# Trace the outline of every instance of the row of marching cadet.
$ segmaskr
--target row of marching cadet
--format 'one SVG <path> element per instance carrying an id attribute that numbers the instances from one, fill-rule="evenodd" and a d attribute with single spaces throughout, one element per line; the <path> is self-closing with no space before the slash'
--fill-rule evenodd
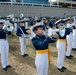
<path id="1" fill-rule="evenodd" d="M 36 54 L 35 63 L 37 71 L 37 75 L 48 75 L 48 70 L 49 64 L 48 64 L 50 61 L 50 54 L 49 43 L 53 43 L 57 42 L 56 45 L 56 47 L 58 52 L 57 65 L 57 70 L 61 71 L 59 72 L 64 72 L 66 68 L 65 66 L 64 68 L 64 62 L 65 56 L 66 58 L 71 60 L 73 57 L 73 55 L 71 55 L 71 51 L 73 50 L 76 51 L 76 16 L 72 17 L 73 18 L 69 17 L 63 18 L 50 17 L 49 21 L 48 23 L 47 18 L 43 17 L 42 18 L 38 17 L 33 17 L 29 18 L 24 16 L 21 12 L 20 17 L 16 18 L 13 14 L 7 16 L 7 19 L 0 19 L 0 47 L 1 61 L 2 67 L 4 71 L 7 71 L 8 68 L 11 68 L 11 65 L 8 64 L 8 60 L 9 44 L 7 39 L 7 35 L 11 35 L 14 36 L 14 31 L 18 37 L 19 35 L 20 49 L 22 57 L 24 57 L 28 56 L 26 49 L 26 45 L 28 40 L 31 40 L 33 45 L 34 46 L 36 50 Z M 27 31 L 31 30 L 30 31 L 30 32 Z M 30 36 L 27 36 L 28 35 Z"/>

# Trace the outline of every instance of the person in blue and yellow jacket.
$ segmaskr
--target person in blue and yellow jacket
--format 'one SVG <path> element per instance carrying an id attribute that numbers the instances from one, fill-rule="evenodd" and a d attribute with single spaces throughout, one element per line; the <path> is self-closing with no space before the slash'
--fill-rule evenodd
<path id="1" fill-rule="evenodd" d="M 2 67 L 4 71 L 8 71 L 6 70 L 11 67 L 8 62 L 8 58 L 9 50 L 9 46 L 7 38 L 8 37 L 6 36 L 11 34 L 11 32 L 3 29 L 4 23 L 5 22 L 0 22 L 0 48 L 1 60 Z"/>
<path id="2" fill-rule="evenodd" d="M 36 35 L 32 40 L 32 42 L 36 50 L 36 54 L 35 63 L 37 71 L 37 75 L 48 75 L 48 66 L 50 55 L 49 46 L 48 48 L 49 44 L 49 43 L 53 43 L 57 40 L 56 39 L 52 39 L 52 37 L 50 37 L 43 35 L 43 25 L 42 25 L 39 23 L 37 23 L 37 24 L 33 26 L 33 30 Z"/>
<path id="3" fill-rule="evenodd" d="M 26 53 L 26 43 L 25 45 L 26 39 L 26 34 L 28 34 L 26 31 L 25 27 L 23 26 L 24 22 L 23 20 L 19 20 L 19 21 L 18 25 L 19 23 L 17 30 L 16 35 L 19 36 L 20 45 L 21 55 L 24 57 L 29 55 Z"/>
<path id="4" fill-rule="evenodd" d="M 68 28 L 65 28 L 64 21 L 61 19 L 59 19 L 55 24 L 58 26 L 59 30 L 57 33 L 59 38 L 58 37 L 57 45 L 58 55 L 57 64 L 57 68 L 60 72 L 64 72 L 64 69 L 66 69 L 64 66 L 64 61 L 66 53 L 67 42 L 66 38 L 68 34 L 69 35 L 72 30 Z"/>
<path id="5" fill-rule="evenodd" d="M 72 29 L 72 32 L 68 35 L 67 36 L 67 42 L 68 44 L 66 54 L 66 58 L 71 59 L 72 59 L 73 55 L 71 55 L 72 48 L 73 38 L 73 27 L 71 23 L 71 18 L 69 17 L 65 19 L 66 28 L 68 28 Z"/>

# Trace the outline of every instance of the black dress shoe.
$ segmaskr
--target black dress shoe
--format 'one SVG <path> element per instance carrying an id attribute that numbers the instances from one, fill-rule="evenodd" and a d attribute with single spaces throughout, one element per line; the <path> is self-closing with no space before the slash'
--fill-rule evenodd
<path id="1" fill-rule="evenodd" d="M 60 68 L 62 69 L 58 68 L 57 68 L 60 72 L 64 72 L 64 69 Z"/>
<path id="2" fill-rule="evenodd" d="M 7 71 L 7 67 L 2 69 L 5 71 Z"/>
<path id="3" fill-rule="evenodd" d="M 66 56 L 66 58 L 71 59 L 73 59 L 69 56 Z"/>
<path id="4" fill-rule="evenodd" d="M 22 55 L 22 57 L 25 57 L 25 55 Z"/>
<path id="5" fill-rule="evenodd" d="M 73 57 L 73 55 L 70 55 L 70 57 Z"/>
<path id="6" fill-rule="evenodd" d="M 5 66 L 8 68 L 9 68 L 13 67 L 10 65 Z"/>
<path id="7" fill-rule="evenodd" d="M 26 56 L 28 56 L 28 54 L 23 54 Z"/>
<path id="8" fill-rule="evenodd" d="M 72 48 L 72 50 L 76 51 L 76 48 Z"/>
<path id="9" fill-rule="evenodd" d="M 67 68 L 63 66 L 62 69 L 66 69 Z"/>

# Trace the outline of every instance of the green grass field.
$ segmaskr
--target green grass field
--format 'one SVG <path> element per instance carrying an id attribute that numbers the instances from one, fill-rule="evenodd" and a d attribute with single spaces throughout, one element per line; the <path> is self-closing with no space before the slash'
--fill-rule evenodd
<path id="1" fill-rule="evenodd" d="M 36 56 L 35 50 L 31 42 L 32 41 L 29 41 L 26 47 L 27 47 L 27 52 L 29 56 L 27 57 L 22 57 L 20 53 L 20 48 L 19 41 L 17 36 L 10 36 L 8 37 L 9 41 L 10 48 L 9 53 L 9 64 L 13 67 L 9 69 L 8 70 L 7 72 L 3 71 L 2 67 L 1 66 L 1 62 L 0 65 L 0 75 L 36 75 L 36 68 L 34 63 L 35 59 L 35 54 Z M 67 68 L 64 73 L 59 72 L 56 67 L 57 63 L 57 53 L 56 46 L 57 45 L 53 44 L 48 45 L 50 46 L 51 55 L 50 60 L 51 58 L 49 69 L 49 75 L 76 75 L 76 52 L 74 51 L 72 51 L 72 55 L 74 56 L 72 60 L 68 60 L 70 59 L 65 58 L 65 67 Z"/>

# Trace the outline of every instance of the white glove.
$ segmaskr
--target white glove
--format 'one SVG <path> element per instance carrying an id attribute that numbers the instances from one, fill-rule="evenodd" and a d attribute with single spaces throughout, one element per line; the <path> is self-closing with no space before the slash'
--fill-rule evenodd
<path id="1" fill-rule="evenodd" d="M 55 32 L 53 32 L 51 36 L 52 37 L 57 38 L 58 36 L 59 35 Z"/>

